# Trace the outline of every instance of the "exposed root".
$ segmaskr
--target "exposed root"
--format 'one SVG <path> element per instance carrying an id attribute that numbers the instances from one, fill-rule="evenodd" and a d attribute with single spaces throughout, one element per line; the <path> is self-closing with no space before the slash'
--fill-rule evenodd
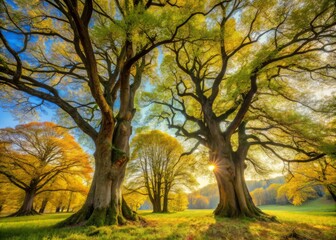
<path id="1" fill-rule="evenodd" d="M 267 214 L 263 212 L 259 209 L 255 207 L 252 208 L 252 211 L 251 209 L 243 211 L 239 211 L 231 209 L 232 208 L 217 207 L 214 212 L 214 215 L 217 217 L 236 218 L 245 218 L 245 217 L 261 221 L 268 222 L 278 222 L 278 221 L 275 216 L 272 216 Z"/>
<path id="2" fill-rule="evenodd" d="M 80 226 L 85 225 L 86 222 L 90 215 L 91 215 L 92 211 L 90 208 L 84 207 L 72 215 L 68 218 L 63 221 L 60 222 L 54 227 L 58 228 L 70 226 Z"/>
<path id="3" fill-rule="evenodd" d="M 263 213 L 259 215 L 254 218 L 260 221 L 269 222 L 275 222 L 279 223 L 279 222 L 275 216 L 268 215 L 268 214 Z"/>
<path id="4" fill-rule="evenodd" d="M 143 218 L 139 217 L 137 213 L 129 209 L 126 204 L 122 209 L 122 213 L 117 212 L 113 207 L 105 208 L 98 208 L 94 209 L 87 207 L 83 207 L 82 209 L 65 220 L 57 224 L 56 227 L 79 226 L 85 225 L 88 226 L 95 226 L 97 227 L 115 225 L 125 225 L 129 221 L 133 221 L 143 223 L 147 222 Z"/>

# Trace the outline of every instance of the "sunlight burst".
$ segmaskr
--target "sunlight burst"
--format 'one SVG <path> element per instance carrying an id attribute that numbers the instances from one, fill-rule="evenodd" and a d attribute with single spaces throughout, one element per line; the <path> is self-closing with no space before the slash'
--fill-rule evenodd
<path id="1" fill-rule="evenodd" d="M 212 164 L 208 166 L 208 168 L 210 171 L 214 171 L 215 169 L 215 165 Z"/>

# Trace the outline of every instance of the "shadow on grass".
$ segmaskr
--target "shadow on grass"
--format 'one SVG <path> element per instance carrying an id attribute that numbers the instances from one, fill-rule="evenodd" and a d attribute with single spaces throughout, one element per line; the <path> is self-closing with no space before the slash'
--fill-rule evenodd
<path id="1" fill-rule="evenodd" d="M 209 225 L 208 229 L 204 232 L 200 234 L 200 239 L 211 239 L 215 240 L 220 239 L 233 239 L 237 240 L 242 239 L 255 239 L 255 237 L 250 231 L 249 226 L 250 220 L 242 219 L 230 219 L 224 218 L 214 217 L 216 222 L 212 224 Z"/>
<path id="2" fill-rule="evenodd" d="M 211 219 L 209 218 L 192 218 L 184 222 L 178 223 L 170 227 L 175 228 L 166 237 L 161 239 L 173 240 L 177 239 L 192 240 L 218 240 L 222 239 L 229 240 L 239 240 L 241 239 L 252 240 L 256 239 L 256 235 L 251 232 L 250 224 L 253 223 L 253 220 L 245 219 L 239 219 L 219 218 L 215 217 Z M 215 219 L 215 222 L 212 220 Z"/>

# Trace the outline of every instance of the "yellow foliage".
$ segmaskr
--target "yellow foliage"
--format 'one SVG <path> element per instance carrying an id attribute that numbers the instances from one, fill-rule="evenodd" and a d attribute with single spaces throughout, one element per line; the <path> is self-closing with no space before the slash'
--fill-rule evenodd
<path id="1" fill-rule="evenodd" d="M 83 195 L 87 194 L 88 188 L 86 183 L 91 179 L 92 169 L 89 162 L 89 155 L 83 151 L 79 144 L 75 141 L 74 137 L 69 134 L 67 130 L 50 122 L 39 123 L 34 122 L 23 125 L 19 125 L 14 129 L 10 128 L 2 129 L 0 131 L 1 138 L 0 145 L 1 150 L 0 155 L 0 175 L 5 176 L 9 183 L 16 187 L 26 190 L 34 191 L 36 195 L 51 191 L 74 191 L 79 192 Z"/>

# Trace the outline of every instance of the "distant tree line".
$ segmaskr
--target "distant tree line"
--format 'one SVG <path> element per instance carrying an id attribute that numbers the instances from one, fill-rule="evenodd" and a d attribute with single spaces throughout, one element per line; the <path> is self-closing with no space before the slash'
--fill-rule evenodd
<path id="1" fill-rule="evenodd" d="M 264 205 L 271 205 L 276 204 L 283 205 L 288 204 L 299 205 L 308 200 L 314 199 L 325 196 L 329 199 L 333 198 L 326 188 L 321 185 L 309 186 L 305 188 L 304 187 L 299 190 L 296 186 L 293 179 L 286 179 L 283 177 L 276 177 L 276 178 L 265 180 L 259 180 L 247 181 L 248 188 L 253 201 L 257 206 Z M 215 184 L 210 184 L 188 195 L 188 200 L 189 202 L 188 209 L 213 209 L 217 206 L 219 199 L 217 185 Z"/>

